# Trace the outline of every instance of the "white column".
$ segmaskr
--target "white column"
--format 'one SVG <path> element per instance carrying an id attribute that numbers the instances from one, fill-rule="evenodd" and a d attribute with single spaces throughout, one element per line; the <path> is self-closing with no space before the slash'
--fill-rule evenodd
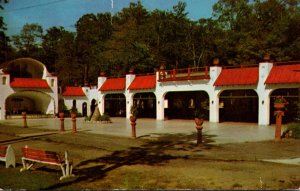
<path id="1" fill-rule="evenodd" d="M 125 94 L 126 102 L 126 118 L 129 119 L 131 115 L 130 110 L 133 105 L 133 95 L 135 94 L 131 93 L 129 93 L 129 92 Z"/>
<path id="2" fill-rule="evenodd" d="M 258 115 L 258 124 L 261 125 L 269 125 L 270 123 L 270 99 L 267 93 L 263 95 L 258 95 L 259 97 L 259 105 L 258 110 L 259 108 Z"/>
<path id="3" fill-rule="evenodd" d="M 159 120 L 164 120 L 164 96 L 159 94 L 160 95 L 156 95 L 156 119 Z"/>
<path id="4" fill-rule="evenodd" d="M 209 121 L 212 122 L 219 122 L 219 96 L 218 98 L 217 94 L 213 95 L 211 93 L 209 101 L 210 102 L 209 105 Z"/>
<path id="5" fill-rule="evenodd" d="M 105 111 L 105 94 L 100 93 L 98 101 L 98 108 L 101 115 L 103 115 Z"/>

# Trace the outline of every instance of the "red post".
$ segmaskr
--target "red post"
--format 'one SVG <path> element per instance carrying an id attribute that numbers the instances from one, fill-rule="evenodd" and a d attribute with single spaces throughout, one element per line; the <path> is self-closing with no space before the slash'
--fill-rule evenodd
<path id="1" fill-rule="evenodd" d="M 72 123 L 72 131 L 73 133 L 77 132 L 76 125 L 76 113 L 71 113 Z"/>
<path id="2" fill-rule="evenodd" d="M 26 112 L 22 112 L 23 123 L 23 127 L 26 128 L 28 128 L 27 123 L 27 116 Z"/>
<path id="3" fill-rule="evenodd" d="M 59 113 L 60 121 L 60 132 L 64 132 L 65 131 L 64 126 L 64 113 L 62 112 Z"/>
<path id="4" fill-rule="evenodd" d="M 204 121 L 203 119 L 195 118 L 196 127 L 197 131 L 197 146 L 201 146 L 203 145 L 202 136 L 202 131 L 203 127 L 202 125 Z"/>
<path id="5" fill-rule="evenodd" d="M 134 116 L 130 116 L 131 125 L 132 129 L 132 137 L 135 138 L 136 138 L 136 117 Z"/>
<path id="6" fill-rule="evenodd" d="M 275 139 L 276 141 L 280 141 L 281 139 L 281 128 L 282 120 L 282 116 L 284 116 L 284 112 L 280 110 L 278 110 L 274 112 L 274 114 L 276 117 L 276 124 L 275 135 Z"/>

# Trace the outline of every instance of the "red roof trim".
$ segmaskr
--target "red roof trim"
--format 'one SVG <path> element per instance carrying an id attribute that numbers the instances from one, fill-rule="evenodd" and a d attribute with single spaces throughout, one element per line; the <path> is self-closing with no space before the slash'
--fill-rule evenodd
<path id="1" fill-rule="evenodd" d="M 99 91 L 121 91 L 125 90 L 126 84 L 126 79 L 124 78 L 110 78 L 112 79 L 107 79 L 99 89 Z"/>
<path id="2" fill-rule="evenodd" d="M 48 89 L 50 88 L 46 80 L 41 79 L 27 78 L 14 78 L 14 79 L 10 84 L 11 87 L 14 88 L 31 88 L 44 89 Z"/>
<path id="3" fill-rule="evenodd" d="M 273 66 L 269 75 L 265 82 L 265 84 L 285 84 L 296 83 L 300 83 L 300 64 L 295 64 L 297 65 L 289 65 Z"/>
<path id="4" fill-rule="evenodd" d="M 64 96 L 86 96 L 82 89 L 82 87 L 66 87 L 63 93 L 61 94 Z"/>
<path id="5" fill-rule="evenodd" d="M 221 72 L 221 73 L 216 80 L 214 84 L 214 86 L 221 86 L 240 85 L 254 85 L 258 83 L 258 76 L 259 70 L 258 72 L 258 67 L 254 67 L 256 68 L 243 68 L 227 69 L 223 69 Z"/>
<path id="6" fill-rule="evenodd" d="M 135 77 L 135 78 L 128 88 L 130 90 L 147 89 L 154 89 L 156 86 L 156 76 L 154 75 L 150 75 L 148 76 L 139 76 Z"/>

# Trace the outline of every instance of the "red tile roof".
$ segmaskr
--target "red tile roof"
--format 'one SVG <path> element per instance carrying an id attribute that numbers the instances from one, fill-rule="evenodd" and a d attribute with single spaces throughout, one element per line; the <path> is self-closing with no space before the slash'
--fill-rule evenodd
<path id="1" fill-rule="evenodd" d="M 41 79 L 27 78 L 14 78 L 14 79 L 10 84 L 11 87 L 14 88 L 31 88 L 44 89 L 48 89 L 50 88 L 46 80 Z"/>
<path id="2" fill-rule="evenodd" d="M 61 94 L 64 96 L 86 96 L 82 89 L 82 87 L 66 87 L 63 93 Z"/>
<path id="3" fill-rule="evenodd" d="M 259 72 L 257 67 L 253 68 L 243 68 L 227 69 L 223 69 L 221 72 L 221 73 L 216 80 L 214 84 L 214 86 L 220 86 L 239 85 L 253 85 L 257 84 Z"/>
<path id="4" fill-rule="evenodd" d="M 300 83 L 300 64 L 295 64 L 297 65 L 289 65 L 273 66 L 269 75 L 265 82 L 265 84 L 283 84 L 296 83 Z"/>
<path id="5" fill-rule="evenodd" d="M 154 89 L 156 86 L 156 76 L 154 75 L 149 75 L 147 76 L 139 76 L 135 77 L 135 78 L 128 88 L 130 90 L 147 89 Z"/>
<path id="6" fill-rule="evenodd" d="M 110 78 L 112 79 L 107 79 L 104 83 L 99 89 L 99 91 L 120 91 L 125 90 L 126 84 L 126 79 L 124 78 Z"/>

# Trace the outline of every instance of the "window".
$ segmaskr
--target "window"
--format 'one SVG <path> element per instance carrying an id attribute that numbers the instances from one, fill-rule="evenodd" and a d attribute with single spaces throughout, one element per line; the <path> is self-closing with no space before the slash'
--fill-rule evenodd
<path id="1" fill-rule="evenodd" d="M 2 77 L 2 85 L 6 85 L 6 80 L 7 78 L 6 77 Z"/>
<path id="2" fill-rule="evenodd" d="M 51 79 L 51 87 L 55 86 L 54 85 L 55 80 L 53 79 Z"/>

